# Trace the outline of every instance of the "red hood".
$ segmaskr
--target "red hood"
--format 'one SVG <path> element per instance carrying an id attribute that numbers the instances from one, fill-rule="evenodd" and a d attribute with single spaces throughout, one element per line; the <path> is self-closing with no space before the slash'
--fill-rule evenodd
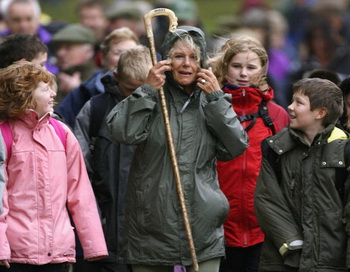
<path id="1" fill-rule="evenodd" d="M 258 107 L 262 100 L 264 100 L 267 102 L 274 98 L 274 92 L 271 87 L 265 92 L 260 91 L 257 87 L 240 87 L 238 88 L 232 85 L 228 84 L 224 86 L 223 91 L 232 95 L 232 103 L 236 112 L 238 116 L 254 113 L 257 111 Z"/>

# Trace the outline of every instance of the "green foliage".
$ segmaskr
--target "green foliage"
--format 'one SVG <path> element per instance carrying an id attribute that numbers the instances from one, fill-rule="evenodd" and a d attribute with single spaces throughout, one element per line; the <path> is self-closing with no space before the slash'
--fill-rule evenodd
<path id="1" fill-rule="evenodd" d="M 199 15 L 202 26 L 205 30 L 211 33 L 217 30 L 217 25 L 218 21 L 224 16 L 227 18 L 233 17 L 236 15 L 242 4 L 243 0 L 196 0 L 199 8 Z M 70 23 L 77 22 L 76 11 L 77 0 L 47 0 L 45 1 L 40 1 L 42 6 L 43 12 L 51 16 L 53 21 L 65 21 Z M 112 0 L 105 0 L 104 3 L 110 3 Z M 148 2 L 153 3 L 156 1 L 148 0 Z M 269 3 L 275 0 L 268 0 Z"/>

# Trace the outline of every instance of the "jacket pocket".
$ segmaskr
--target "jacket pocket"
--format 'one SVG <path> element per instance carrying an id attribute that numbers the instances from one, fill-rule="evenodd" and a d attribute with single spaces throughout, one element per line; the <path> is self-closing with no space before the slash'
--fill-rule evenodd
<path id="1" fill-rule="evenodd" d="M 345 264 L 347 247 L 347 237 L 343 223 L 341 217 L 336 213 L 332 211 L 328 210 L 320 212 L 319 221 L 319 231 L 318 236 L 319 240 L 318 253 L 319 258 L 318 263 L 321 266 L 337 267 L 341 268 L 345 268 Z"/>

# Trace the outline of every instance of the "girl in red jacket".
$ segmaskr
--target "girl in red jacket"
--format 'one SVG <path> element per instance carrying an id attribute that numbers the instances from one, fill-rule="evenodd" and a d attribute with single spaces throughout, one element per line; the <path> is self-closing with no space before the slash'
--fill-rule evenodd
<path id="1" fill-rule="evenodd" d="M 254 191 L 261 163 L 261 152 L 260 145 L 263 139 L 274 134 L 289 123 L 289 116 L 283 108 L 273 102 L 274 92 L 266 81 L 266 77 L 268 65 L 268 56 L 264 48 L 259 41 L 248 36 L 232 37 L 223 45 L 218 55 L 209 62 L 222 87 L 223 91 L 232 95 L 232 106 L 239 117 L 242 125 L 248 133 L 250 145 L 242 155 L 230 161 L 218 161 L 217 168 L 221 190 L 224 192 L 230 203 L 230 212 L 224 224 L 226 244 L 226 258 L 222 260 L 220 272 L 236 271 L 258 271 L 259 255 L 264 236 L 258 224 L 254 210 Z"/>

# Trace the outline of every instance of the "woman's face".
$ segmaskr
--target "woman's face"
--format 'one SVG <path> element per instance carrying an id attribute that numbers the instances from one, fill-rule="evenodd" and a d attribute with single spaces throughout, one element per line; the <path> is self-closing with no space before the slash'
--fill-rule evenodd
<path id="1" fill-rule="evenodd" d="M 40 117 L 44 116 L 47 112 L 53 112 L 54 110 L 54 99 L 56 96 L 56 92 L 51 88 L 49 84 L 44 82 L 40 82 L 37 87 L 34 91 L 33 96 L 36 106 L 33 110 L 38 113 Z"/>
<path id="2" fill-rule="evenodd" d="M 182 43 L 176 43 L 174 48 L 171 57 L 170 55 L 172 70 L 173 78 L 181 85 L 185 87 L 189 87 L 194 83 L 196 83 L 197 73 L 199 70 L 199 66 L 198 57 L 193 50 L 186 45 Z"/>

